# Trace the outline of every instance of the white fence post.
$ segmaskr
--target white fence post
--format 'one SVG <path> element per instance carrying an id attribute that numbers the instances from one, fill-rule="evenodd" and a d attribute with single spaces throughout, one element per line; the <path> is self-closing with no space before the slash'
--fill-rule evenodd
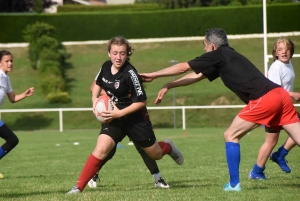
<path id="1" fill-rule="evenodd" d="M 185 116 L 185 108 L 183 105 L 182 110 L 182 124 L 183 130 L 186 130 L 186 126 L 185 121 L 186 123 Z"/>
<path id="2" fill-rule="evenodd" d="M 59 122 L 60 128 L 60 132 L 63 132 L 63 113 L 62 109 L 59 109 Z"/>

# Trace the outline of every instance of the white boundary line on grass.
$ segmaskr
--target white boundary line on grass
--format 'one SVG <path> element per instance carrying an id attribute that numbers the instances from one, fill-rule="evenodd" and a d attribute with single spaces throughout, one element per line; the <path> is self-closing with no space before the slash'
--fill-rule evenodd
<path id="1" fill-rule="evenodd" d="M 127 39 L 132 43 L 145 43 L 160 42 L 164 42 L 185 41 L 199 41 L 204 39 L 204 36 L 196 36 L 192 37 L 181 37 L 161 38 L 157 38 L 137 39 Z M 76 41 L 62 42 L 64 46 L 65 45 L 87 45 L 92 44 L 90 45 L 101 44 L 106 44 L 108 40 L 98 40 L 96 41 Z M 256 38 L 262 38 L 264 37 L 263 33 L 259 34 L 254 34 L 234 35 L 228 35 L 228 39 L 235 39 Z M 291 36 L 300 36 L 300 32 L 294 31 L 296 32 L 288 32 L 272 33 L 268 33 L 267 36 L 270 37 Z M 28 43 L 0 43 L 0 48 L 25 47 L 29 46 L 28 45 Z"/>

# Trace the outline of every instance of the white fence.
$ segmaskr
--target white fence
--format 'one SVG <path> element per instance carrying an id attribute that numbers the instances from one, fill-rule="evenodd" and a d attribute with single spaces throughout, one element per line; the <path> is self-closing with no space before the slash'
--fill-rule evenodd
<path id="1" fill-rule="evenodd" d="M 182 111 L 182 129 L 186 131 L 186 122 L 185 115 L 186 109 L 216 109 L 237 108 L 242 108 L 246 106 L 244 105 L 216 105 L 212 106 L 169 106 L 151 107 L 147 107 L 148 110 L 175 110 L 181 109 Z M 0 110 L 0 113 L 10 113 L 31 112 L 59 112 L 59 128 L 60 132 L 63 132 L 63 112 L 66 111 L 70 112 L 73 111 L 92 111 L 92 108 L 53 108 L 49 109 L 45 108 L 46 109 L 40 108 L 42 109 L 4 109 Z M 300 104 L 295 104 L 294 103 L 295 107 L 299 107 L 300 105 Z"/>

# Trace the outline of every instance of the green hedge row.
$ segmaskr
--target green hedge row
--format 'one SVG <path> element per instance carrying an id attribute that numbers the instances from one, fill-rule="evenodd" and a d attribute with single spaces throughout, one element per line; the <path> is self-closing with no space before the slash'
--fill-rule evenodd
<path id="1" fill-rule="evenodd" d="M 217 27 L 223 28 L 229 34 L 238 34 L 263 33 L 263 10 L 261 5 L 255 6 L 233 7 L 220 7 L 198 8 L 136 12 L 126 13 L 97 13 L 93 12 L 85 13 L 69 13 L 47 14 L 0 14 L 0 22 L 1 32 L 0 43 L 19 42 L 24 42 L 22 36 L 22 32 L 27 25 L 38 21 L 47 23 L 54 26 L 57 31 L 57 38 L 62 41 L 106 40 L 117 35 L 121 35 L 127 38 L 150 38 L 173 37 L 196 36 L 203 36 L 205 32 L 208 28 Z M 268 32 L 279 32 L 300 31 L 300 3 L 292 3 L 290 4 L 284 4 L 268 5 L 267 10 L 268 28 Z"/>

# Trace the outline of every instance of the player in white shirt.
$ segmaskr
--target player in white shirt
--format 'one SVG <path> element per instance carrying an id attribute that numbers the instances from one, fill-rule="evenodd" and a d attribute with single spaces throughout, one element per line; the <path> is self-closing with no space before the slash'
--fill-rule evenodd
<path id="1" fill-rule="evenodd" d="M 10 102 L 13 103 L 17 102 L 29 96 L 32 96 L 34 92 L 34 88 L 32 87 L 28 89 L 24 92 L 20 94 L 16 95 L 13 91 L 10 81 L 9 76 L 8 78 L 7 73 L 12 71 L 13 69 L 13 59 L 12 55 L 9 51 L 3 50 L 1 51 L 0 52 L 0 106 L 2 106 L 6 96 L 7 96 Z M 0 147 L 0 159 L 1 159 L 7 154 L 18 144 L 19 140 L 17 136 L 13 133 L 9 127 L 7 127 L 5 123 L 1 120 L 0 121 L 0 137 L 4 139 L 5 143 L 1 146 Z"/>
<path id="2" fill-rule="evenodd" d="M 291 61 L 291 59 L 294 53 L 294 43 L 289 39 L 285 37 L 281 37 L 276 40 L 274 45 L 272 53 L 274 61 L 270 67 L 268 73 L 268 78 L 275 83 L 282 86 L 289 94 L 297 103 L 300 99 L 300 93 L 293 92 L 293 88 L 295 76 L 294 70 Z M 289 137 L 281 147 L 275 152 L 271 154 L 272 150 L 277 144 L 280 132 L 280 129 L 276 130 L 265 127 L 266 133 L 266 139 L 264 143 L 261 147 L 259 151 L 258 156 L 256 163 L 251 171 L 248 176 L 250 179 L 261 180 L 265 180 L 266 178 L 264 173 L 265 167 L 266 162 L 268 158 L 279 165 L 281 169 L 287 173 L 291 173 L 291 170 L 287 164 L 285 157 L 292 148 L 297 144 Z"/>

